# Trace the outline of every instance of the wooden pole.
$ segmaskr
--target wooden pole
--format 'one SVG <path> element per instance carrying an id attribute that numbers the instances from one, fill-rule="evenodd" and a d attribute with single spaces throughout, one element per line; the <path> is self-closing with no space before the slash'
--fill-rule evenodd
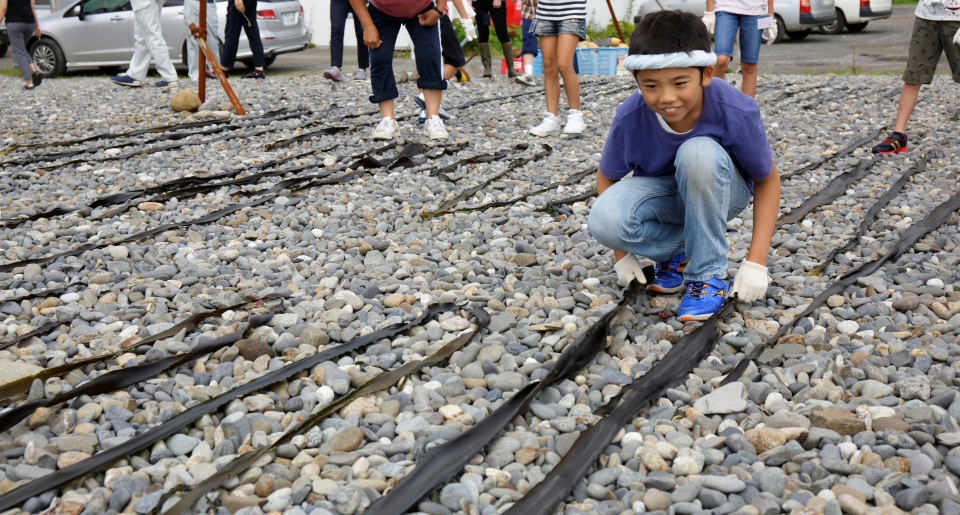
<path id="1" fill-rule="evenodd" d="M 204 52 L 200 52 L 198 62 L 199 73 L 198 84 L 198 95 L 201 102 L 205 102 L 205 90 L 206 68 L 206 57 Z M 206 0 L 197 0 L 200 2 L 199 15 L 199 31 L 200 35 L 199 39 L 206 41 L 206 30 L 207 26 L 206 19 L 206 13 L 207 9 Z M 216 63 L 216 61 L 212 61 L 212 63 Z"/>
<path id="2" fill-rule="evenodd" d="M 238 115 L 242 116 L 246 114 L 239 101 L 229 84 L 220 67 L 221 66 L 213 66 L 214 71 L 232 104 L 236 110 Z M 201 50 L 212 63 L 217 63 L 206 43 L 205 38 L 200 38 L 200 32 L 196 25 L 192 23 L 189 26 L 192 35 L 197 39 Z"/>
<path id="3" fill-rule="evenodd" d="M 615 13 L 612 5 L 610 0 L 606 0 L 612 19 L 617 31 L 619 37 L 622 43 L 626 43 L 626 41 L 623 34 Z"/>

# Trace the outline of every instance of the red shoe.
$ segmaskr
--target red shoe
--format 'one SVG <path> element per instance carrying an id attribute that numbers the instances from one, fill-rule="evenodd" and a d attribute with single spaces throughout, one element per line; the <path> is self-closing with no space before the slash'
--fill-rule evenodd
<path id="1" fill-rule="evenodd" d="M 880 144 L 873 147 L 872 150 L 873 153 L 889 154 L 894 153 L 905 153 L 908 151 L 907 142 L 907 135 L 904 133 L 892 132 L 891 135 Z"/>

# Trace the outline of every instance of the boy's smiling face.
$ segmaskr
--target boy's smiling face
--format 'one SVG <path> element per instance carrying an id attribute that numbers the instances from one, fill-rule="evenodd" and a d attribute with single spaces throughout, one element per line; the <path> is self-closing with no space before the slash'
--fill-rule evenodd
<path id="1" fill-rule="evenodd" d="M 683 133 L 692 129 L 700 115 L 703 103 L 703 88 L 709 85 L 713 77 L 715 67 L 709 66 L 704 68 L 702 75 L 697 68 L 669 68 L 654 70 L 639 70 L 635 76 L 646 104 L 661 116 L 674 131 Z"/>

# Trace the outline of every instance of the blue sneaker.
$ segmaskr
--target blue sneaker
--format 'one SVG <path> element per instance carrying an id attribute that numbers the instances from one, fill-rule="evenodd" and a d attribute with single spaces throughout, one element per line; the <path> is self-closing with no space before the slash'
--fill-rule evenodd
<path id="1" fill-rule="evenodd" d="M 164 81 L 162 80 L 155 83 L 155 87 L 163 89 L 171 88 L 172 89 L 179 88 L 179 81 Z"/>
<path id="2" fill-rule="evenodd" d="M 686 282 L 687 289 L 678 309 L 677 315 L 682 322 L 707 320 L 720 308 L 724 300 L 727 286 L 726 282 L 720 279 L 714 278 L 705 282 L 697 281 L 690 281 Z"/>
<path id="3" fill-rule="evenodd" d="M 133 87 L 142 87 L 142 82 L 131 77 L 124 73 L 114 77 L 111 77 L 110 80 L 114 83 L 122 86 Z"/>
<path id="4" fill-rule="evenodd" d="M 682 290 L 684 281 L 682 274 L 689 260 L 684 252 L 664 262 L 657 264 L 654 282 L 649 286 L 649 290 L 660 293 L 676 293 Z"/>

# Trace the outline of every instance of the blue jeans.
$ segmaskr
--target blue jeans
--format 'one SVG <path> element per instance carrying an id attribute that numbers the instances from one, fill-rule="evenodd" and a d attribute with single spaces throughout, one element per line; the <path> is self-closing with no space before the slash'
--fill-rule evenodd
<path id="1" fill-rule="evenodd" d="M 686 281 L 705 281 L 712 278 L 727 279 L 727 254 L 729 246 L 725 237 L 726 222 L 739 214 L 748 204 L 752 195 L 747 183 L 721 145 L 708 137 L 694 137 L 680 145 L 674 162 L 676 175 L 629 177 L 618 182 L 606 190 L 594 203 L 589 216 L 589 233 L 601 244 L 609 248 L 645 257 L 661 263 L 685 251 L 690 260 L 684 272 Z"/>
<path id="2" fill-rule="evenodd" d="M 758 63 L 762 36 L 762 32 L 758 24 L 760 19 L 767 17 L 767 15 L 743 15 L 721 11 L 717 11 L 714 35 L 714 52 L 719 55 L 733 57 L 734 42 L 739 29 L 740 57 L 740 62 L 752 64 Z"/>
<path id="3" fill-rule="evenodd" d="M 531 30 L 534 20 L 526 19 L 521 20 L 522 28 L 522 42 L 521 53 L 522 55 L 531 54 L 536 57 L 538 53 L 538 42 L 537 37 Z"/>

